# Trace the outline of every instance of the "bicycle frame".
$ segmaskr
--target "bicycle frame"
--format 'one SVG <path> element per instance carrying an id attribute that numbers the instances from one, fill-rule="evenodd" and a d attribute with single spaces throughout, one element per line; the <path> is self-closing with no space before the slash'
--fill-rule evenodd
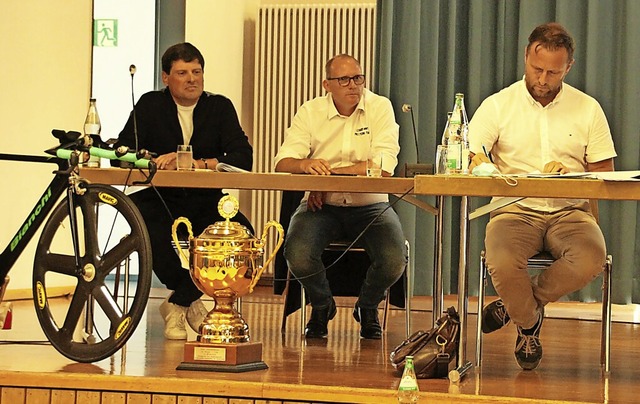
<path id="1" fill-rule="evenodd" d="M 36 232 L 44 222 L 48 215 L 55 206 L 64 192 L 69 186 L 69 174 L 62 173 L 69 168 L 69 161 L 57 157 L 25 155 L 7 154 L 0 154 L 0 160 L 9 161 L 31 162 L 42 163 L 52 163 L 58 165 L 58 170 L 53 178 L 31 211 L 0 256 L 0 288 L 4 285 L 6 277 L 9 272 Z"/>

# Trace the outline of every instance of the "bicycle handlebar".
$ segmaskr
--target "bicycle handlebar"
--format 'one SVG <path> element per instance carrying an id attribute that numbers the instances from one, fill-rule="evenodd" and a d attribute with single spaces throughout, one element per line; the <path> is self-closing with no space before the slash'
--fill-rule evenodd
<path id="1" fill-rule="evenodd" d="M 90 155 L 111 160 L 119 160 L 132 163 L 138 168 L 149 169 L 151 160 L 143 158 L 141 159 L 137 157 L 136 153 L 128 152 L 120 157 L 115 150 L 108 150 L 96 147 L 89 147 L 88 152 Z M 63 149 L 57 149 L 56 152 L 57 157 L 65 159 L 70 159 L 71 155 L 75 150 Z"/>
<path id="2" fill-rule="evenodd" d="M 156 163 L 147 157 L 156 155 L 145 150 L 141 150 L 134 152 L 130 152 L 128 148 L 122 146 L 116 149 L 91 146 L 91 144 L 103 145 L 108 146 L 108 144 L 101 141 L 99 137 L 82 136 L 79 132 L 72 131 L 68 132 L 62 130 L 54 129 L 52 131 L 53 136 L 60 140 L 61 146 L 47 150 L 45 151 L 61 159 L 69 161 L 69 166 L 58 173 L 69 174 L 78 164 L 80 153 L 85 152 L 92 156 L 131 163 L 137 168 L 142 169 L 148 169 L 149 173 L 145 181 L 134 181 L 133 185 L 143 185 L 150 184 L 157 171 Z"/>

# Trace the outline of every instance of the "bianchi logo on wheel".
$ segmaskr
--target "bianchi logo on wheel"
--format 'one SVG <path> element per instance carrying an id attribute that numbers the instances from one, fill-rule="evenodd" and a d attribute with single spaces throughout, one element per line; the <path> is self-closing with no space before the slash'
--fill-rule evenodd
<path id="1" fill-rule="evenodd" d="M 131 323 L 131 317 L 126 317 L 119 325 L 117 328 L 114 336 L 116 340 L 119 339 Z"/>
<path id="2" fill-rule="evenodd" d="M 115 206 L 118 202 L 117 198 L 109 194 L 104 192 L 100 192 L 98 195 L 100 200 L 101 200 L 105 203 Z"/>

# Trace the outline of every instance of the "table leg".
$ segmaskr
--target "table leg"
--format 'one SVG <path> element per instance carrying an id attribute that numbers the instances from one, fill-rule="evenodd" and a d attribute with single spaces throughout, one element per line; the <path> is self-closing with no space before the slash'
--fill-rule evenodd
<path id="1" fill-rule="evenodd" d="M 459 260 L 458 283 L 458 312 L 460 320 L 460 333 L 457 362 L 458 367 L 449 373 L 449 379 L 454 382 L 459 381 L 467 372 L 473 368 L 472 364 L 466 359 L 467 328 L 468 298 L 468 266 L 469 244 L 469 208 L 468 206 L 469 198 L 465 196 L 461 197 L 460 218 L 460 247 Z"/>
<path id="2" fill-rule="evenodd" d="M 434 254 L 434 269 L 432 297 L 432 328 L 436 326 L 436 322 L 443 312 L 443 291 L 442 268 L 443 242 L 443 231 L 444 221 L 443 216 L 444 196 L 436 196 L 436 205 L 437 213 L 435 225 Z"/>

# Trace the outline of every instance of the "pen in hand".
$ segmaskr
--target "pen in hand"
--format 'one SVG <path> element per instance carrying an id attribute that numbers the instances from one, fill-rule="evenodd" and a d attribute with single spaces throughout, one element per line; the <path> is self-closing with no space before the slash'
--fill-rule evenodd
<path id="1" fill-rule="evenodd" d="M 484 152 L 485 156 L 487 156 L 489 159 L 492 164 L 493 162 L 493 160 L 491 156 L 487 151 L 484 145 L 482 145 L 482 148 Z"/>

